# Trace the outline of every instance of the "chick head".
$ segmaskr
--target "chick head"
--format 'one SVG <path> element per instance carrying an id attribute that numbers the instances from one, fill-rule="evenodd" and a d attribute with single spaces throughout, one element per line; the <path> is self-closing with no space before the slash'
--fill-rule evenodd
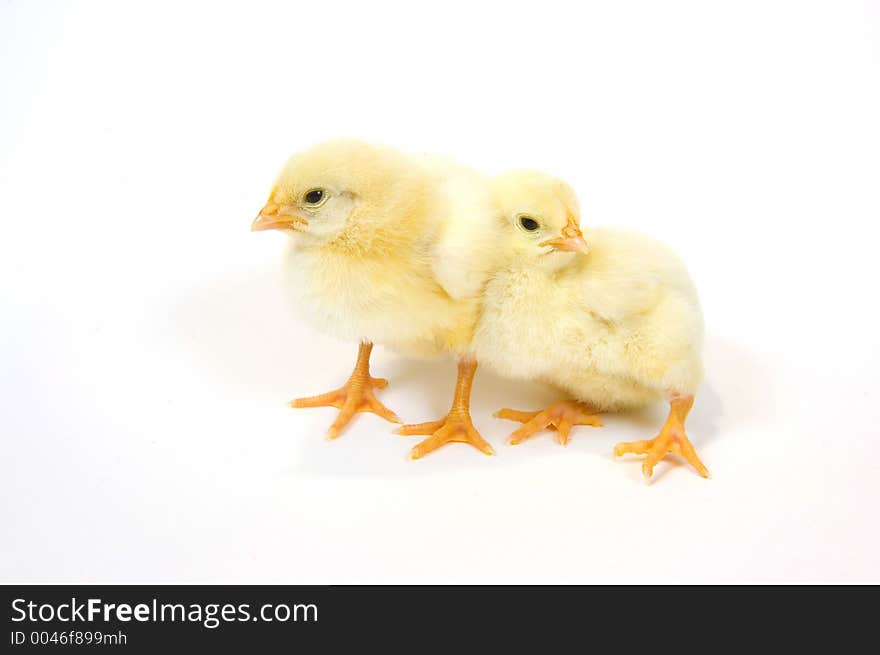
<path id="1" fill-rule="evenodd" d="M 412 208 L 423 200 L 417 177 L 404 157 L 392 149 L 353 140 L 335 140 L 316 145 L 291 157 L 284 167 L 270 194 L 268 201 L 252 224 L 252 231 L 275 229 L 284 231 L 300 245 L 319 247 L 332 242 L 362 249 L 383 235 L 395 242 L 395 234 L 406 234 L 406 218 L 419 213 Z"/>
<path id="2" fill-rule="evenodd" d="M 515 170 L 500 175 L 492 182 L 497 204 L 501 208 L 504 224 L 505 251 L 512 257 L 543 268 L 557 269 L 568 264 L 576 257 L 588 253 L 588 246 L 579 227 L 579 210 L 576 195 L 570 186 L 557 178 L 537 171 L 525 170 Z"/>

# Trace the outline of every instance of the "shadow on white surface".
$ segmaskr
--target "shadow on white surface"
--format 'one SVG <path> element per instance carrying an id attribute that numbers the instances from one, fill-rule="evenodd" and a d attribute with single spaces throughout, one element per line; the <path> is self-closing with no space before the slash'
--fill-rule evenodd
<path id="1" fill-rule="evenodd" d="M 571 457 L 599 457 L 611 461 L 614 442 L 654 437 L 666 416 L 666 407 L 662 402 L 640 410 L 603 416 L 603 429 L 578 426 L 568 447 L 559 446 L 553 433 L 546 430 L 514 448 L 505 441 L 518 424 L 492 418 L 499 408 L 537 409 L 563 397 L 563 393 L 546 385 L 505 379 L 484 368 L 478 369 L 472 400 L 472 413 L 476 426 L 496 450 L 496 457 L 487 458 L 465 444 L 451 444 L 417 462 L 407 460 L 409 451 L 421 438 L 393 435 L 394 426 L 371 414 L 358 414 L 340 438 L 329 443 L 323 436 L 337 410 L 330 408 L 295 410 L 285 407 L 290 398 L 324 392 L 342 385 L 355 361 L 356 346 L 319 335 L 294 316 L 272 271 L 262 271 L 191 288 L 163 311 L 148 314 L 165 317 L 163 323 L 146 328 L 170 356 L 182 359 L 211 385 L 222 383 L 241 403 L 254 405 L 254 411 L 275 414 L 288 429 L 296 455 L 276 472 L 282 476 L 403 476 L 432 474 L 467 468 L 493 468 L 519 464 L 524 458 Z M 725 430 L 768 420 L 764 413 L 772 404 L 772 381 L 767 371 L 762 371 L 751 354 L 732 342 L 710 337 L 705 348 L 707 376 L 688 423 L 689 434 L 699 452 L 725 435 Z M 377 347 L 372 358 L 372 372 L 391 381 L 380 397 L 408 423 L 439 419 L 447 413 L 455 381 L 455 363 L 445 359 L 427 361 L 407 358 Z M 641 480 L 640 468 L 632 457 L 619 460 L 630 479 Z M 670 456 L 656 468 L 655 481 L 682 463 Z"/>

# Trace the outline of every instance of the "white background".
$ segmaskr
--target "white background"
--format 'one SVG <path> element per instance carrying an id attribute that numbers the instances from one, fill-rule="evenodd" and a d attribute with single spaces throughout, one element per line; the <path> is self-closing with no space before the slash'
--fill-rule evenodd
<path id="1" fill-rule="evenodd" d="M 880 566 L 877 260 L 880 255 L 880 10 L 875 2 L 445 2 L 436 4 L 375 2 L 241 3 L 56 3 L 15 0 L 0 7 L 0 433 L 0 580 L 27 582 L 879 582 Z M 334 443 L 322 439 L 335 409 L 291 410 L 289 398 L 331 390 L 343 382 L 353 365 L 356 345 L 331 341 L 295 321 L 277 280 L 282 235 L 247 231 L 286 156 L 320 139 L 343 134 L 447 155 L 492 173 L 514 165 L 544 168 L 569 180 L 581 194 L 583 224 L 633 226 L 670 242 L 686 261 L 700 289 L 707 325 L 706 380 L 688 430 L 714 477 L 707 481 L 668 459 L 646 485 L 638 461 L 612 459 L 615 441 L 653 437 L 665 417 L 662 406 L 635 415 L 607 417 L 604 429 L 577 428 L 566 450 L 548 432 L 514 448 L 504 444 L 515 424 L 490 417 L 501 405 L 533 409 L 558 397 L 551 389 L 506 381 L 478 370 L 473 401 L 475 423 L 499 453 L 491 459 L 464 445 L 451 445 L 415 463 L 405 457 L 418 438 L 394 436 L 388 423 L 365 413 Z M 392 382 L 380 398 L 409 422 L 439 418 L 447 409 L 455 374 L 451 362 L 413 362 L 377 347 L 372 370 Z"/>

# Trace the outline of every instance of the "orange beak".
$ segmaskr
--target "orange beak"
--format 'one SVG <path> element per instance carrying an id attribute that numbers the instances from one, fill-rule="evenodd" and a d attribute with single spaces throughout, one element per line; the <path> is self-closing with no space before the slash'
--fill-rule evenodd
<path id="1" fill-rule="evenodd" d="M 589 248 L 586 242 L 574 216 L 569 213 L 567 225 L 563 229 L 560 237 L 541 242 L 539 246 L 547 246 L 559 251 L 578 252 L 584 254 L 589 253 Z"/>
<path id="2" fill-rule="evenodd" d="M 251 231 L 258 231 L 274 229 L 287 229 L 298 230 L 297 226 L 300 225 L 304 227 L 308 225 L 308 221 L 294 214 L 287 208 L 281 206 L 270 200 L 262 209 L 251 225 Z"/>

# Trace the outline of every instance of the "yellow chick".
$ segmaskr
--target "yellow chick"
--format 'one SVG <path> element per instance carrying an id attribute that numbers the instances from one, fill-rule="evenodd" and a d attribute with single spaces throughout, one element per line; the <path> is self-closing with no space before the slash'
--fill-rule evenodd
<path id="1" fill-rule="evenodd" d="M 495 416 L 521 421 L 525 425 L 513 433 L 509 442 L 516 444 L 546 427 L 556 428 L 560 444 L 567 443 L 572 425 L 602 425 L 596 413 L 640 406 L 663 398 L 671 404 L 668 418 L 656 439 L 617 444 L 615 454 L 646 454 L 642 472 L 649 478 L 657 462 L 670 452 L 683 456 L 704 478 L 709 475 L 685 433 L 684 423 L 701 381 L 702 318 L 696 291 L 683 265 L 675 255 L 652 239 L 630 232 L 611 229 L 594 229 L 580 233 L 577 200 L 569 185 L 542 173 L 514 170 L 495 179 L 496 198 L 504 213 L 505 229 L 500 246 L 506 258 L 486 286 L 481 317 L 471 347 L 478 360 L 506 376 L 550 383 L 568 392 L 576 399 L 559 402 L 535 413 L 504 409 Z"/>
<path id="2" fill-rule="evenodd" d="M 336 438 L 357 412 L 370 411 L 394 423 L 402 421 L 376 398 L 373 391 L 387 386 L 387 381 L 370 375 L 369 358 L 374 341 L 405 353 L 419 355 L 450 353 L 459 357 L 459 378 L 452 410 L 446 420 L 402 428 L 402 434 L 431 434 L 429 438 L 412 450 L 415 458 L 451 441 L 464 441 L 491 455 L 493 451 L 472 426 L 466 402 L 477 364 L 464 355 L 478 317 L 480 294 L 492 263 L 484 254 L 493 252 L 494 234 L 499 226 L 490 183 L 474 172 L 450 162 L 406 155 L 391 148 L 352 140 L 337 140 L 320 144 L 290 157 L 253 225 L 252 230 L 281 230 L 289 237 L 284 263 L 285 279 L 303 317 L 322 332 L 360 343 L 355 369 L 344 386 L 328 393 L 292 401 L 292 407 L 332 406 L 341 410 L 328 432 L 328 438 Z"/>

